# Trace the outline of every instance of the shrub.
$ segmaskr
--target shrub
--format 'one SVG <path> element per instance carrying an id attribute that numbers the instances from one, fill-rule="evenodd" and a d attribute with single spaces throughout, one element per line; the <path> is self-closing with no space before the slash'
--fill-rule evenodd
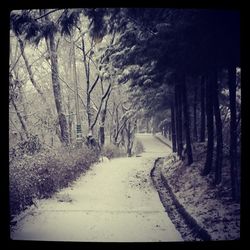
<path id="1" fill-rule="evenodd" d="M 112 144 L 107 144 L 109 145 L 105 145 L 102 149 L 101 155 L 107 157 L 109 159 L 113 158 L 126 156 L 126 152 L 125 149 L 118 147 Z"/>
<path id="2" fill-rule="evenodd" d="M 37 135 L 29 135 L 29 138 L 20 142 L 9 150 L 9 158 L 10 162 L 11 162 L 17 158 L 21 158 L 25 155 L 33 155 L 41 151 L 42 147 L 41 143 Z"/>
<path id="3" fill-rule="evenodd" d="M 134 150 L 133 150 L 135 155 L 138 155 L 142 153 L 143 151 L 144 153 L 144 148 L 142 143 L 139 139 L 135 139 L 135 143 Z"/>
<path id="4" fill-rule="evenodd" d="M 58 190 L 63 187 L 67 187 L 69 183 L 75 180 L 90 167 L 90 165 L 98 160 L 98 155 L 96 152 L 92 151 L 85 146 L 80 149 L 70 148 L 60 148 L 56 150 L 44 150 L 32 156 L 27 155 L 23 155 L 23 157 L 14 159 L 10 162 L 9 171 L 9 185 L 10 207 L 10 211 L 11 215 L 16 214 L 33 204 L 35 198 L 48 198 Z"/>

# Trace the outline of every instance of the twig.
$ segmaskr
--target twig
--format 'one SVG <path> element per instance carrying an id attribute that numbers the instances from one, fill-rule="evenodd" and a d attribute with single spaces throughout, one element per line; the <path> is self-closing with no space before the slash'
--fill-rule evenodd
<path id="1" fill-rule="evenodd" d="M 52 10 L 44 14 L 37 18 L 34 19 L 36 20 L 40 19 L 52 13 L 60 10 L 61 9 L 55 9 L 53 10 Z"/>

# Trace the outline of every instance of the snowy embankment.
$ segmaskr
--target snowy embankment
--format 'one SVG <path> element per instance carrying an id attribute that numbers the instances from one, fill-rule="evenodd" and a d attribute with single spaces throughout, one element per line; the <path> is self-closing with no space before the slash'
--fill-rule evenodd
<path id="1" fill-rule="evenodd" d="M 211 177 L 202 177 L 200 173 L 204 165 L 205 157 L 204 145 L 198 145 L 198 143 L 194 153 L 194 163 L 190 166 L 186 166 L 184 162 L 180 161 L 175 161 L 173 155 L 165 158 L 163 161 L 158 164 L 158 173 L 162 174 L 162 179 L 166 182 L 174 196 L 180 204 L 184 208 L 186 213 L 196 222 L 198 226 L 204 229 L 210 236 L 212 240 L 232 240 L 240 238 L 240 204 L 231 201 L 229 189 L 230 183 L 228 179 L 229 171 L 227 162 L 225 162 L 223 180 L 221 185 L 216 187 L 212 184 Z M 186 240 L 184 232 L 183 238 Z"/>
<path id="2" fill-rule="evenodd" d="M 160 201 L 151 179 L 150 174 L 154 161 L 158 157 L 166 156 L 171 151 L 150 134 L 137 135 L 144 145 L 145 151 L 139 157 L 123 158 L 119 158 L 93 165 L 89 171 L 69 187 L 62 190 L 49 199 L 45 199 L 37 201 L 36 207 L 32 207 L 22 215 L 15 219 L 17 222 L 11 233 L 11 238 L 17 240 L 71 241 L 104 242 L 144 242 L 175 241 L 183 241 L 181 236 L 168 216 Z"/>

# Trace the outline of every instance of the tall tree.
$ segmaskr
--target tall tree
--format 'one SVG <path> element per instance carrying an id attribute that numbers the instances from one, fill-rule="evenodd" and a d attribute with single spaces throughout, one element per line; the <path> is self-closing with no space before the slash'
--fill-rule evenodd
<path id="1" fill-rule="evenodd" d="M 53 33 L 51 33 L 49 37 L 45 39 L 48 41 L 48 49 L 50 52 L 51 68 L 51 72 L 53 91 L 55 99 L 55 103 L 58 116 L 59 123 L 61 135 L 61 139 L 64 144 L 67 145 L 69 144 L 69 140 L 68 125 L 65 114 L 64 115 L 62 99 L 61 88 L 59 77 L 58 66 L 58 62 L 57 55 L 55 38 Z"/>
<path id="2" fill-rule="evenodd" d="M 215 171 L 215 183 L 218 184 L 221 182 L 222 174 L 223 154 L 223 143 L 222 126 L 220 110 L 219 98 L 218 93 L 219 95 L 218 82 L 217 73 L 216 69 L 213 70 L 211 82 L 214 87 L 213 86 L 214 91 L 213 98 L 213 105 L 215 118 L 216 132 L 216 152 Z"/>
<path id="3" fill-rule="evenodd" d="M 176 139 L 176 131 L 175 116 L 175 108 L 174 103 L 172 100 L 171 107 L 171 121 L 172 137 L 172 146 L 173 152 L 177 152 Z"/>
<path id="4" fill-rule="evenodd" d="M 55 21 L 49 16 L 54 12 L 59 10 L 48 11 L 46 10 L 42 10 L 26 11 L 25 10 L 20 13 L 11 13 L 11 27 L 17 36 L 24 34 L 26 39 L 38 45 L 41 39 L 45 38 L 49 53 L 50 57 L 51 65 L 51 74 L 53 91 L 57 113 L 60 129 L 61 136 L 60 139 L 63 144 L 68 145 L 69 141 L 68 126 L 66 118 L 63 109 L 61 89 L 58 68 L 57 51 L 55 37 L 57 32 L 59 28 L 58 21 L 59 20 Z"/>
<path id="5" fill-rule="evenodd" d="M 45 36 L 46 43 L 50 54 L 51 66 L 51 74 L 53 90 L 54 95 L 55 99 L 55 103 L 58 116 L 59 123 L 61 135 L 61 141 L 66 145 L 70 144 L 69 143 L 69 138 L 68 123 L 65 115 L 63 109 L 62 97 L 60 80 L 59 77 L 58 65 L 57 52 L 57 48 L 55 38 L 55 32 L 57 29 L 54 22 L 50 20 L 46 10 L 40 13 L 46 15 L 45 19 L 49 26 L 50 31 L 49 35 Z"/>
<path id="6" fill-rule="evenodd" d="M 229 78 L 228 82 L 229 88 L 230 108 L 230 161 L 231 171 L 232 193 L 232 197 L 235 201 L 239 199 L 238 186 L 237 159 L 237 141 L 236 114 L 236 71 L 235 67 L 232 66 L 228 68 Z"/>
<path id="7" fill-rule="evenodd" d="M 179 83 L 176 83 L 175 90 L 176 115 L 177 140 L 177 151 L 180 158 L 182 158 L 183 150 L 183 145 L 182 132 L 183 128 L 182 121 L 182 93 L 181 88 Z"/>
<path id="8" fill-rule="evenodd" d="M 201 76 L 201 80 L 200 85 L 201 85 L 200 90 L 200 105 L 201 109 L 200 118 L 200 142 L 205 142 L 205 130 L 206 132 L 205 125 L 205 121 L 206 117 L 205 110 L 205 75 Z"/>
<path id="9" fill-rule="evenodd" d="M 112 90 L 111 88 L 110 91 L 109 91 L 104 103 L 104 107 L 101 109 L 100 116 L 100 123 L 99 132 L 100 144 L 101 148 L 105 143 L 105 123 L 107 112 L 108 101 Z"/>
<path id="10" fill-rule="evenodd" d="M 9 101 L 13 106 L 17 116 L 20 122 L 21 126 L 22 129 L 24 133 L 22 135 L 20 132 L 22 140 L 23 139 L 28 139 L 29 137 L 29 133 L 27 128 L 25 119 L 24 118 L 21 114 L 17 106 L 16 101 L 19 95 L 19 91 L 21 83 L 19 79 L 14 79 L 14 78 L 11 72 L 9 75 L 9 90 L 10 88 L 9 95 Z"/>
<path id="11" fill-rule="evenodd" d="M 50 108 L 47 100 L 41 88 L 38 83 L 35 79 L 33 71 L 28 59 L 25 52 L 25 48 L 24 43 L 20 36 L 18 35 L 16 35 L 20 49 L 22 57 L 24 61 L 29 77 L 30 80 L 33 86 L 36 90 L 37 92 L 40 96 L 45 105 L 47 106 L 46 111 L 51 120 L 54 120 L 53 115 L 52 109 Z M 63 142 L 60 131 L 58 127 L 58 125 L 56 125 L 56 133 L 58 136 L 61 142 Z"/>
<path id="12" fill-rule="evenodd" d="M 189 112 L 189 108 L 187 100 L 187 96 L 186 81 L 186 77 L 187 76 L 183 75 L 182 80 L 182 85 L 181 83 L 182 91 L 183 108 L 184 120 L 184 125 L 186 142 L 186 146 L 188 161 L 188 165 L 191 165 L 193 162 L 192 149 L 191 145 L 190 130 Z"/>
<path id="13" fill-rule="evenodd" d="M 210 83 L 211 81 L 211 72 L 209 75 L 209 78 L 206 79 L 206 91 L 205 89 L 206 95 L 206 106 L 207 126 L 207 135 L 208 139 L 207 144 L 207 149 L 206 160 L 204 168 L 202 174 L 204 175 L 208 175 L 210 172 L 212 168 L 213 155 L 214 139 L 214 129 L 213 110 L 213 90 L 212 86 L 214 86 Z"/>
<path id="14" fill-rule="evenodd" d="M 194 95 L 193 110 L 193 137 L 196 142 L 198 139 L 197 121 L 197 88 L 198 88 L 196 80 L 195 79 L 194 90 Z"/>

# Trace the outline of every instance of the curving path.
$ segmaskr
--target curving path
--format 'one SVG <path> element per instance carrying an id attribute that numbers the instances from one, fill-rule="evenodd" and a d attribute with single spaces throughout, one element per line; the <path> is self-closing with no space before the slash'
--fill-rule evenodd
<path id="1" fill-rule="evenodd" d="M 157 192 L 154 188 L 150 176 L 150 170 L 152 169 L 154 160 L 158 157 L 165 156 L 170 153 L 170 149 L 150 134 L 138 134 L 137 136 L 142 142 L 145 148 L 145 152 L 139 157 L 113 159 L 107 162 L 94 165 L 85 175 L 81 177 L 69 187 L 60 191 L 50 199 L 37 201 L 37 207 L 32 207 L 25 212 L 25 216 L 20 215 L 14 230 L 11 233 L 11 239 L 32 240 L 61 241 L 108 242 L 147 242 L 170 241 L 182 241 L 182 238 L 170 220 L 160 200 Z"/>

